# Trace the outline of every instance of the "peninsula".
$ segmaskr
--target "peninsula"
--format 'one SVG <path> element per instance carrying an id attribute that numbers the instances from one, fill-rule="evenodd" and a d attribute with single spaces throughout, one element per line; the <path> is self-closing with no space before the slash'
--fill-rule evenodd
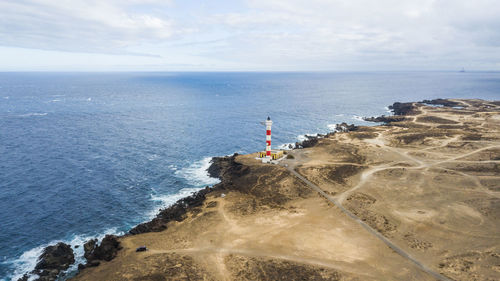
<path id="1" fill-rule="evenodd" d="M 500 280 L 500 102 L 454 99 L 393 104 L 395 115 L 368 119 L 385 124 L 371 127 L 344 127 L 344 132 L 332 133 L 309 141 L 305 148 L 289 151 L 287 157 L 277 165 L 261 163 L 254 154 L 215 158 L 208 172 L 221 179 L 221 183 L 201 191 L 160 212 L 155 219 L 137 226 L 127 235 L 118 238 L 119 250 L 109 259 L 85 266 L 72 280 L 331 280 Z"/>

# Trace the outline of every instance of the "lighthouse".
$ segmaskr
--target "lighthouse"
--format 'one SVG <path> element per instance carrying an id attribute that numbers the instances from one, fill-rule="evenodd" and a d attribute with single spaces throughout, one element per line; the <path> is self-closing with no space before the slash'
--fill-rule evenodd
<path id="1" fill-rule="evenodd" d="M 266 158 L 270 158 L 271 156 L 271 127 L 273 122 L 272 121 L 268 115 L 266 122 L 265 120 L 266 132 Z"/>
<path id="2" fill-rule="evenodd" d="M 278 163 L 272 160 L 278 160 L 283 157 L 284 154 L 282 150 L 271 150 L 271 127 L 273 123 L 269 116 L 266 121 L 262 122 L 261 123 L 261 124 L 266 126 L 266 147 L 265 151 L 263 151 L 259 152 L 259 156 L 262 160 L 263 163 Z"/>

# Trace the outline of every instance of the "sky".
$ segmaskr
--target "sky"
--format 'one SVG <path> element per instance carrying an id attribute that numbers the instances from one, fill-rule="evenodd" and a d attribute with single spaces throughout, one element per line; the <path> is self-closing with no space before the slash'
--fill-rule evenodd
<path id="1" fill-rule="evenodd" d="M 500 0 L 254 0 L 54 0 L 0 0 L 0 71 L 380 71 L 403 70 L 485 70 L 500 70 Z"/>

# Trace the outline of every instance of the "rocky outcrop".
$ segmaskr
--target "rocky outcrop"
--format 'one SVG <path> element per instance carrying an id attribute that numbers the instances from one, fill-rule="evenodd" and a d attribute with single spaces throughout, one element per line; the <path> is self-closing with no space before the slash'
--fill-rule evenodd
<path id="1" fill-rule="evenodd" d="M 85 265 L 79 264 L 78 268 L 80 270 L 86 267 L 98 266 L 100 263 L 100 261 L 110 261 L 116 257 L 118 251 L 122 248 L 119 241 L 117 236 L 113 235 L 106 235 L 98 246 L 98 239 L 94 239 L 87 241 L 84 245 L 84 256 L 88 262 Z"/>
<path id="2" fill-rule="evenodd" d="M 337 124 L 336 125 L 336 131 L 341 132 L 347 132 L 359 130 L 358 129 L 357 125 L 351 124 L 350 125 L 344 122 L 343 123 Z"/>
<path id="3" fill-rule="evenodd" d="M 314 136 L 305 135 L 305 140 L 304 140 L 301 142 L 296 142 L 295 147 L 298 148 L 306 148 L 315 146 L 318 142 L 320 137 L 320 135 Z"/>
<path id="4" fill-rule="evenodd" d="M 420 103 L 432 105 L 441 105 L 447 107 L 451 107 L 462 106 L 463 104 L 453 101 L 445 99 L 435 99 L 431 100 L 424 100 L 420 102 Z"/>
<path id="5" fill-rule="evenodd" d="M 84 256 L 86 259 L 88 261 L 92 259 L 92 254 L 97 245 L 98 240 L 96 239 L 92 239 L 88 241 L 83 245 L 84 249 Z"/>
<path id="6" fill-rule="evenodd" d="M 223 167 L 224 166 L 226 165 L 226 160 L 230 158 L 228 157 L 213 157 L 211 161 L 211 164 L 207 170 L 208 173 L 210 177 L 217 178 L 221 179 L 220 178 Z M 233 155 L 234 156 L 238 154 Z"/>
<path id="7" fill-rule="evenodd" d="M 396 102 L 392 105 L 388 107 L 394 112 L 395 116 L 387 116 L 383 115 L 378 117 L 368 117 L 362 118 L 366 121 L 373 122 L 380 122 L 388 124 L 392 122 L 396 122 L 405 121 L 404 115 L 410 115 L 416 113 L 416 105 L 410 102 L 406 103 Z M 422 104 L 435 105 L 440 105 L 448 107 L 454 107 L 463 105 L 457 102 L 444 99 L 434 99 L 432 100 L 424 100 L 418 103 Z"/>
<path id="8" fill-rule="evenodd" d="M 156 217 L 152 220 L 148 222 L 142 223 L 133 228 L 128 232 L 133 235 L 142 233 L 163 231 L 167 228 L 167 224 L 172 221 L 181 221 L 186 218 L 186 214 L 189 209 L 193 207 L 201 206 L 205 200 L 205 196 L 209 193 L 211 189 L 207 186 L 206 188 L 197 192 L 192 195 L 179 200 L 174 204 L 167 208 L 160 211 Z"/>
<path id="9" fill-rule="evenodd" d="M 213 157 L 211 162 L 212 162 L 211 166 L 207 170 L 211 177 L 219 178 L 223 184 L 228 181 L 230 181 L 232 177 L 239 177 L 249 172 L 248 167 L 241 164 L 235 161 L 235 160 L 238 155 L 236 152 L 233 156 L 217 157 Z"/>
<path id="10" fill-rule="evenodd" d="M 389 106 L 389 110 L 390 108 L 394 113 L 396 115 L 406 115 L 415 113 L 415 107 L 414 103 L 410 102 L 406 103 L 395 102 L 393 105 Z"/>
<path id="11" fill-rule="evenodd" d="M 381 115 L 383 116 L 373 117 L 364 117 L 363 119 L 364 121 L 373 122 L 387 123 L 386 124 L 393 122 L 397 122 L 404 121 L 407 119 L 403 116 L 389 116 Z"/>
<path id="12" fill-rule="evenodd" d="M 93 239 L 89 241 L 84 244 L 84 256 L 88 261 L 95 260 L 100 260 L 109 261 L 113 259 L 121 248 L 120 243 L 115 235 L 106 235 L 101 242 L 100 245 L 97 245 L 97 239 Z"/>
<path id="13" fill-rule="evenodd" d="M 69 268 L 69 266 L 75 262 L 74 254 L 71 246 L 61 242 L 54 245 L 52 245 L 45 248 L 39 258 L 34 270 L 31 273 L 39 276 L 34 280 L 45 281 L 51 281 L 56 280 L 61 272 Z M 25 274 L 20 280 L 29 280 L 29 275 Z"/>

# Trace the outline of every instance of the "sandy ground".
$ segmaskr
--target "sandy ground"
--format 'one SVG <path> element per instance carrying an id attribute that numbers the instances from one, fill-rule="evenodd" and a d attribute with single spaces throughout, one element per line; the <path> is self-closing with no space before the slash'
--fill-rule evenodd
<path id="1" fill-rule="evenodd" d="M 356 132 L 338 133 L 322 140 L 315 147 L 291 151 L 295 159 L 286 159 L 279 165 L 260 164 L 252 155 L 238 156 L 237 161 L 249 167 L 251 172 L 233 183 L 241 188 L 210 193 L 203 206 L 190 211 L 188 218 L 181 222 L 171 222 L 165 231 L 135 235 L 121 238 L 123 248 L 115 259 L 97 267 L 84 269 L 74 280 L 437 280 L 412 261 L 391 249 L 384 242 L 288 171 L 292 168 L 362 221 L 420 263 L 446 280 L 500 280 L 500 104 L 466 99 L 461 109 L 418 105 L 419 112 L 389 126 L 363 127 Z M 141 245 L 149 247 L 147 252 L 134 252 Z"/>

